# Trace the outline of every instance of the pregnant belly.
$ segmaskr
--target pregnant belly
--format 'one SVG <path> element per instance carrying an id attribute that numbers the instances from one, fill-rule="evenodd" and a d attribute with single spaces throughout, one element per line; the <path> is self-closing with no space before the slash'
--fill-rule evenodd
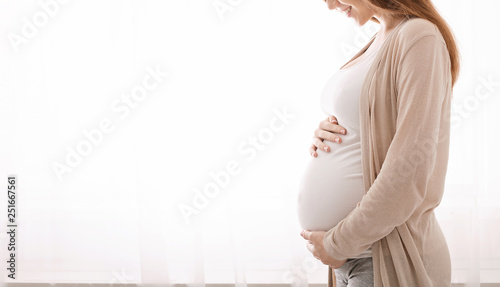
<path id="1" fill-rule="evenodd" d="M 303 229 L 314 230 L 321 230 L 326 231 L 332 228 L 349 214 L 353 210 L 364 195 L 360 151 L 356 146 L 352 147 L 341 147 L 337 144 L 325 140 L 324 143 L 330 146 L 331 152 L 317 151 L 318 155 L 315 159 L 311 157 L 306 167 L 299 184 L 297 207 L 299 223 Z"/>

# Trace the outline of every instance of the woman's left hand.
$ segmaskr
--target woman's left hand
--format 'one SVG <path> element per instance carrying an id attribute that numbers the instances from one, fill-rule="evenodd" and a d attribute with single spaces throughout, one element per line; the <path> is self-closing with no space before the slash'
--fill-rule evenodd
<path id="1" fill-rule="evenodd" d="M 314 231 L 304 230 L 299 234 L 305 239 L 309 241 L 306 244 L 307 248 L 313 255 L 316 259 L 320 260 L 323 264 L 328 265 L 334 269 L 340 268 L 348 259 L 342 260 L 338 260 L 333 258 L 328 255 L 323 245 L 323 239 L 326 232 L 324 231 Z"/>

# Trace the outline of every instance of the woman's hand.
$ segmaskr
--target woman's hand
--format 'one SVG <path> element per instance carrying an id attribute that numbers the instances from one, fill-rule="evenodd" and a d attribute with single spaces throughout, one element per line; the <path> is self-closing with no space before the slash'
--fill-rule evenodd
<path id="1" fill-rule="evenodd" d="M 312 253 L 314 257 L 322 262 L 322 263 L 331 267 L 334 269 L 340 268 L 348 259 L 342 260 L 338 260 L 333 258 L 328 255 L 323 245 L 323 239 L 326 232 L 324 231 L 314 231 L 304 230 L 299 234 L 305 239 L 309 241 L 306 244 L 308 250 Z"/>
<path id="2" fill-rule="evenodd" d="M 326 140 L 334 142 L 341 143 L 341 138 L 334 133 L 346 134 L 346 129 L 338 124 L 337 118 L 333 115 L 328 117 L 324 120 L 320 122 L 319 127 L 314 131 L 313 142 L 309 150 L 309 152 L 313 157 L 317 157 L 317 152 L 315 151 L 319 148 L 329 153 L 330 149 L 329 145 L 324 144 L 323 140 Z"/>

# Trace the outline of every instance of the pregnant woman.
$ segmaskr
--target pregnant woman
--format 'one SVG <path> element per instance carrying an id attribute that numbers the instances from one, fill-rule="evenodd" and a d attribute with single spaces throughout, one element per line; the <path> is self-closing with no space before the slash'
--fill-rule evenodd
<path id="1" fill-rule="evenodd" d="M 370 20 L 380 23 L 380 31 L 349 61 L 332 75 L 321 94 L 320 107 L 329 117 L 320 123 L 313 139 L 312 157 L 299 184 L 298 203 L 298 217 L 302 229 L 301 236 L 307 240 L 307 247 L 317 259 L 329 266 L 328 286 L 451 286 L 451 264 L 447 243 L 433 212 L 442 199 L 448 160 L 450 117 L 452 89 L 458 77 L 459 59 L 457 47 L 451 30 L 429 0 L 326 0 L 328 7 L 342 12 L 361 26 Z"/>

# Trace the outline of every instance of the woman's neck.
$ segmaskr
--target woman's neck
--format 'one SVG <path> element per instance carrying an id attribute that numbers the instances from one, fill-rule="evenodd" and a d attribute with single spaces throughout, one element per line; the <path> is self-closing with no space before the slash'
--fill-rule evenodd
<path id="1" fill-rule="evenodd" d="M 405 17 L 404 16 L 400 16 L 378 15 L 374 15 L 374 16 L 380 23 L 380 28 L 375 39 L 373 44 L 377 44 L 383 42 L 394 28 L 403 21 Z"/>

